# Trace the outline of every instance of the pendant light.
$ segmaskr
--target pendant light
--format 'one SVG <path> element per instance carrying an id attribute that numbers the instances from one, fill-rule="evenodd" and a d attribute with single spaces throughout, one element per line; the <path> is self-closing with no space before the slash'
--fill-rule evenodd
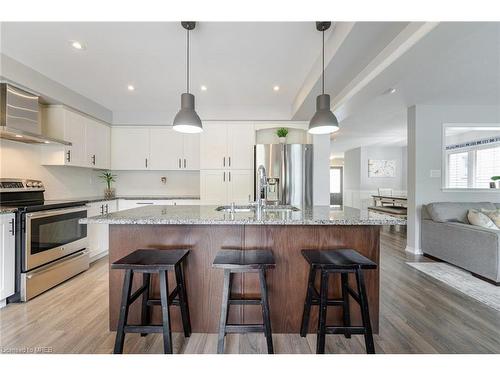
<path id="1" fill-rule="evenodd" d="M 190 58 L 189 49 L 189 32 L 195 28 L 196 22 L 181 22 L 182 27 L 187 30 L 187 85 L 186 92 L 181 94 L 181 108 L 175 117 L 173 123 L 173 130 L 183 133 L 199 133 L 203 131 L 202 122 L 195 110 L 195 97 L 189 91 L 189 56 Z"/>
<path id="2" fill-rule="evenodd" d="M 317 96 L 316 103 L 316 111 L 314 115 L 310 120 L 308 132 L 311 134 L 329 134 L 339 130 L 338 122 L 337 119 L 330 109 L 330 95 L 324 93 L 324 74 L 325 70 L 324 65 L 324 33 L 331 26 L 331 22 L 316 22 L 316 29 L 322 32 L 322 94 Z"/>

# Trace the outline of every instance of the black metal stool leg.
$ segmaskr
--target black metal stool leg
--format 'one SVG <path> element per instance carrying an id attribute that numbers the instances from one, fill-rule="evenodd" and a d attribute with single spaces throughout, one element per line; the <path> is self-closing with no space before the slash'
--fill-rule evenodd
<path id="1" fill-rule="evenodd" d="M 326 321 L 327 306 L 328 288 L 328 277 L 329 275 L 327 271 L 322 270 L 321 273 L 320 298 L 319 311 L 318 329 L 317 334 L 317 343 L 316 354 L 324 354 L 325 350 Z"/>
<path id="2" fill-rule="evenodd" d="M 270 316 L 269 306 L 268 299 L 268 293 L 266 280 L 265 273 L 265 269 L 259 269 L 259 275 L 262 305 L 263 321 L 268 350 L 268 354 L 274 354 L 272 335 Z"/>
<path id="3" fill-rule="evenodd" d="M 224 272 L 223 293 L 222 297 L 220 318 L 217 353 L 222 355 L 224 352 L 224 347 L 225 329 L 227 320 L 229 305 L 230 288 L 229 290 L 230 282 L 230 270 L 225 268 Z"/>
<path id="4" fill-rule="evenodd" d="M 185 337 L 190 337 L 191 333 L 191 327 L 189 310 L 185 285 L 182 268 L 182 264 L 178 264 L 175 268 L 176 284 L 177 282 L 179 301 L 182 321 L 184 333 Z"/>
<path id="5" fill-rule="evenodd" d="M 164 351 L 165 354 L 172 354 L 173 351 L 172 346 L 172 339 L 171 334 L 170 319 L 168 299 L 168 288 L 167 271 L 159 271 L 160 289 L 161 304 L 162 314 L 163 337 Z"/>
<path id="6" fill-rule="evenodd" d="M 351 326 L 350 315 L 349 299 L 348 284 L 348 273 L 341 273 L 342 296 L 343 302 L 343 323 L 344 327 L 348 327 Z M 346 333 L 343 335 L 347 338 L 351 338 L 351 334 L 350 333 Z"/>
<path id="7" fill-rule="evenodd" d="M 119 354 L 123 352 L 124 341 L 125 335 L 124 328 L 128 319 L 129 305 L 130 292 L 131 292 L 133 276 L 133 271 L 128 268 L 125 272 L 123 285 L 122 292 L 122 298 L 121 302 L 119 319 L 118 323 L 114 349 L 114 354 Z"/>
<path id="8" fill-rule="evenodd" d="M 147 286 L 144 292 L 143 293 L 142 299 L 141 318 L 141 324 L 144 325 L 148 325 L 150 324 L 150 320 L 151 314 L 150 307 L 147 303 L 149 299 L 150 286 L 150 282 L 151 274 L 149 273 L 143 273 L 143 286 Z M 141 337 L 143 337 L 147 335 L 147 333 L 141 333 Z"/>
<path id="9" fill-rule="evenodd" d="M 304 304 L 302 319 L 300 334 L 302 337 L 306 337 L 308 331 L 310 315 L 312 300 L 313 296 L 314 284 L 316 274 L 316 270 L 312 267 L 310 267 L 308 281 L 307 291 L 306 298 Z"/>
<path id="10" fill-rule="evenodd" d="M 364 333 L 365 340 L 366 350 L 368 354 L 375 354 L 375 351 L 370 319 L 368 303 L 365 286 L 363 272 L 359 267 L 356 271 L 356 278 L 358 287 L 358 291 L 360 302 L 361 312 L 363 325 L 365 329 L 365 335 Z"/>

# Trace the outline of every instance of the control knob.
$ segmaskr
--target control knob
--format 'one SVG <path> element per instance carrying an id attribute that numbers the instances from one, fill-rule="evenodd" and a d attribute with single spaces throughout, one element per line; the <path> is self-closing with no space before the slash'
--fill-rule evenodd
<path id="1" fill-rule="evenodd" d="M 33 186 L 33 182 L 31 181 L 27 181 L 26 183 L 26 187 L 32 187 Z"/>

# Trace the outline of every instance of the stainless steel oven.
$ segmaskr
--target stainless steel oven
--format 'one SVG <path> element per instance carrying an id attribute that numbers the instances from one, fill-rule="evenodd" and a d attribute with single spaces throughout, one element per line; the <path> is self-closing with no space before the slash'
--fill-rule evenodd
<path id="1" fill-rule="evenodd" d="M 87 208 L 84 206 L 66 208 L 25 213 L 25 219 L 24 250 L 23 263 L 22 267 L 24 272 L 34 269 L 83 249 L 87 248 L 87 226 L 78 223 L 79 219 L 87 217 Z"/>

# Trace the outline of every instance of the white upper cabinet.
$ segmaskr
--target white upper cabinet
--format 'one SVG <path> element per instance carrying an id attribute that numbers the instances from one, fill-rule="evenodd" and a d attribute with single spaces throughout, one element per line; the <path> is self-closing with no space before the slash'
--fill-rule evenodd
<path id="1" fill-rule="evenodd" d="M 244 205 L 253 200 L 253 170 L 200 170 L 200 192 L 201 204 L 212 205 L 228 205 L 233 202 L 237 204 Z"/>
<path id="2" fill-rule="evenodd" d="M 59 138 L 72 143 L 71 146 L 48 145 L 43 147 L 42 152 L 42 164 L 47 165 L 63 165 L 104 169 L 110 167 L 110 129 L 107 125 L 73 111 L 63 106 L 58 105 L 56 106 L 47 106 L 42 108 L 42 126 L 44 134 L 55 138 Z"/>
<path id="3" fill-rule="evenodd" d="M 110 140 L 110 135 L 111 131 L 109 127 L 96 121 L 91 119 L 87 119 L 86 124 L 86 152 L 87 166 L 100 169 L 110 169 L 110 149 L 111 145 Z"/>
<path id="4" fill-rule="evenodd" d="M 111 168 L 114 170 L 144 170 L 149 169 L 150 147 L 150 133 L 149 128 L 143 127 L 113 127 L 111 133 Z"/>
<path id="5" fill-rule="evenodd" d="M 227 202 L 230 203 L 235 202 L 233 203 L 243 205 L 255 200 L 253 199 L 254 175 L 253 170 L 230 170 L 226 173 L 228 174 L 227 181 L 228 187 L 228 191 Z"/>
<path id="6" fill-rule="evenodd" d="M 180 169 L 183 164 L 183 134 L 176 131 L 169 127 L 150 128 L 150 155 L 151 161 L 148 168 L 155 170 L 171 170 Z"/>
<path id="7" fill-rule="evenodd" d="M 255 133 L 253 123 L 212 123 L 203 125 L 204 131 L 201 135 L 201 150 L 200 169 L 249 169 L 253 168 L 253 146 L 255 142 Z"/>
<path id="8" fill-rule="evenodd" d="M 173 130 L 172 127 L 152 127 L 150 130 L 150 158 L 149 169 L 156 170 L 199 170 L 200 154 L 200 143 L 198 134 L 183 134 Z"/>

